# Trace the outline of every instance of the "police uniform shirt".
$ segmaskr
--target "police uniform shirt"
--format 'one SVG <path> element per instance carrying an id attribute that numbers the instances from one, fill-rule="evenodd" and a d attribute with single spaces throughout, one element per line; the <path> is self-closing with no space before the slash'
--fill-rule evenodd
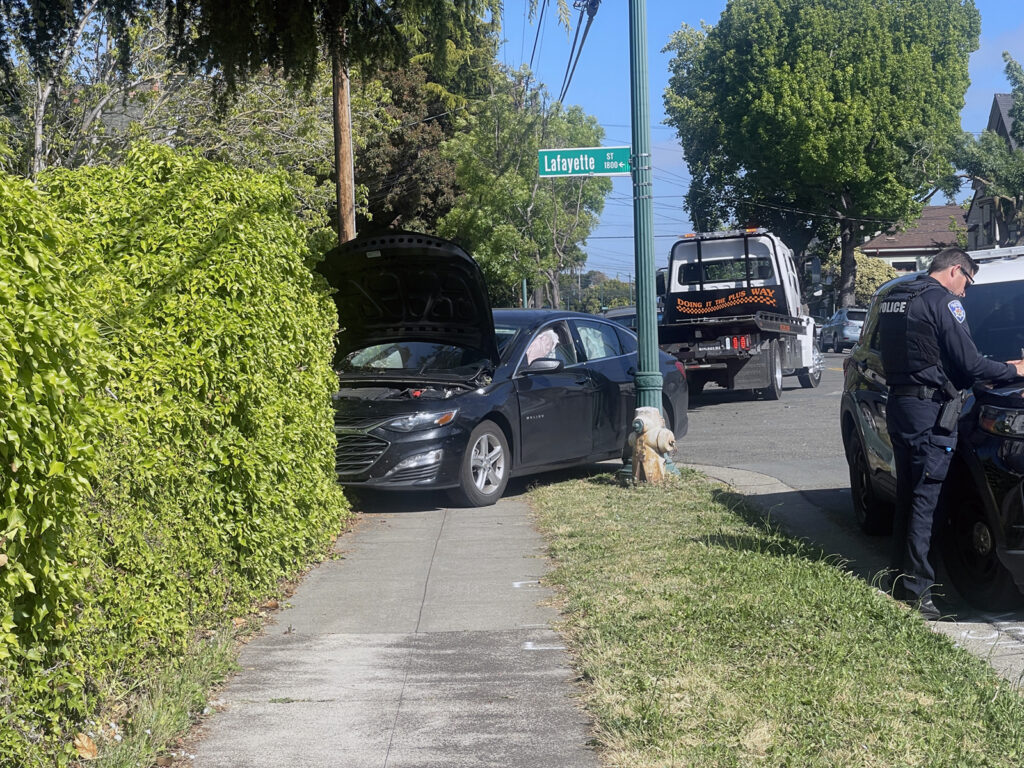
<path id="1" fill-rule="evenodd" d="M 887 381 L 891 385 L 921 385 L 941 389 L 948 378 L 957 389 L 966 389 L 979 380 L 1003 381 L 1017 376 L 1015 366 L 986 358 L 979 353 L 971 337 L 964 308 L 959 298 L 930 276 L 922 276 L 891 291 L 882 300 L 879 316 L 880 336 Z"/>

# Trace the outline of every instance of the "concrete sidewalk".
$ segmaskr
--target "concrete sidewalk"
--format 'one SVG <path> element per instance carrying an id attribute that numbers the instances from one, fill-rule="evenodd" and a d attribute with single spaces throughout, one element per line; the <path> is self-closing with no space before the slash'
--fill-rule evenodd
<path id="1" fill-rule="evenodd" d="M 553 596 L 539 581 L 547 569 L 541 536 L 532 527 L 528 506 L 514 498 L 485 509 L 444 508 L 363 514 L 355 531 L 340 538 L 336 547 L 342 558 L 324 563 L 309 574 L 266 632 L 245 647 L 238 662 L 242 668 L 219 695 L 224 708 L 204 721 L 189 751 L 197 768 L 319 767 L 376 768 L 491 766 L 534 768 L 598 768 L 597 754 L 588 746 L 590 723 L 573 698 L 572 671 L 560 637 L 551 629 L 558 613 L 545 602 Z"/>

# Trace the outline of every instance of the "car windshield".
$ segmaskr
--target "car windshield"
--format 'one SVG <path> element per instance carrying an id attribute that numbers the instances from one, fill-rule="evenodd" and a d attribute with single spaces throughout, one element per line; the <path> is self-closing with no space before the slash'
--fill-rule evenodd
<path id="1" fill-rule="evenodd" d="M 447 344 L 418 341 L 390 342 L 366 347 L 337 358 L 334 367 L 340 373 L 384 372 L 449 375 L 469 375 L 488 362 L 486 356 L 481 352 Z"/>
<path id="2" fill-rule="evenodd" d="M 969 289 L 963 301 L 974 341 L 980 352 L 987 357 L 999 360 L 1020 359 L 1024 350 L 1024 285 L 1020 282 L 1006 282 L 1002 283 L 980 284 Z"/>
<path id="3" fill-rule="evenodd" d="M 520 328 L 508 325 L 496 325 L 495 330 L 498 349 L 500 357 L 504 357 L 506 349 L 511 341 L 519 333 Z"/>

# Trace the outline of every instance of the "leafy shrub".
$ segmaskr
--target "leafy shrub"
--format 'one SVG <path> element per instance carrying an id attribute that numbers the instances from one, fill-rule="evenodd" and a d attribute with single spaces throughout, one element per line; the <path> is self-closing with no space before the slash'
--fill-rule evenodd
<path id="1" fill-rule="evenodd" d="M 149 668 L 181 655 L 206 630 L 220 626 L 322 552 L 348 510 L 334 476 L 334 439 L 329 396 L 336 383 L 329 365 L 335 316 L 332 300 L 313 282 L 304 230 L 292 214 L 293 202 L 281 178 L 245 172 L 144 144 L 131 149 L 123 166 L 54 171 L 41 179 L 54 211 L 75 237 L 79 256 L 65 278 L 76 285 L 83 326 L 94 325 L 112 366 L 107 373 L 98 365 L 90 383 L 103 431 L 95 443 L 93 489 L 63 538 L 76 541 L 76 557 L 61 560 L 61 567 L 75 571 L 79 596 L 73 634 L 62 643 L 79 684 L 75 709 L 62 711 L 65 728 L 50 726 L 44 736 L 56 751 L 69 755 L 68 725 L 81 713 L 118 698 Z M 25 742 L 0 736 L 0 754 Z"/>
<path id="2" fill-rule="evenodd" d="M 81 306 L 66 275 L 73 263 L 69 232 L 48 212 L 44 199 L 26 182 L 0 174 L 0 355 L 0 756 L 18 754 L 11 741 L 33 742 L 46 733 L 59 733 L 62 720 L 82 714 L 82 676 L 75 673 L 69 639 L 74 636 L 75 603 L 82 599 L 82 563 L 87 555 L 78 534 L 85 524 L 84 501 L 88 490 L 98 414 L 90 396 L 103 352 L 96 337 L 81 320 Z M 48 707 L 11 706 L 15 698 L 50 698 L 56 690 L 61 696 Z"/>

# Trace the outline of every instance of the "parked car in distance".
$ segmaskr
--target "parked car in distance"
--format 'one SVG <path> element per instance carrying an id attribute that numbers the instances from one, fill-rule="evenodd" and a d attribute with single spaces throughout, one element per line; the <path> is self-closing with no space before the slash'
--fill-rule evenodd
<path id="1" fill-rule="evenodd" d="M 852 307 L 839 309 L 821 328 L 819 333 L 820 345 L 824 351 L 832 350 L 841 353 L 844 349 L 853 347 L 859 339 L 862 326 L 867 315 L 867 310 L 863 308 Z"/>
<path id="2" fill-rule="evenodd" d="M 626 306 L 624 307 L 616 307 L 603 311 L 600 315 L 635 331 L 637 330 L 637 310 L 635 306 Z M 660 323 L 663 318 L 663 311 L 659 308 L 657 312 L 657 322 Z"/>
<path id="3" fill-rule="evenodd" d="M 978 383 L 967 400 L 958 425 L 959 440 L 944 490 L 943 510 L 946 516 L 937 522 L 937 539 L 947 573 L 956 589 L 977 608 L 993 610 L 1016 608 L 1024 603 L 1024 379 L 998 385 Z M 877 308 L 892 286 L 915 275 L 905 275 L 881 286 L 874 296 L 861 339 L 844 361 L 844 384 L 840 410 L 841 432 L 849 469 L 854 511 L 860 525 L 867 533 L 884 533 L 891 529 L 895 487 L 892 447 L 886 428 L 887 388 L 881 363 L 877 333 Z M 982 266 L 962 300 L 976 345 L 981 353 L 996 360 L 1019 359 L 1024 351 L 1024 248 L 1019 254 L 1006 256 L 996 251 L 971 254 Z"/>
<path id="4" fill-rule="evenodd" d="M 340 387 L 333 397 L 337 438 L 336 469 L 341 484 L 390 490 L 449 489 L 458 502 L 473 506 L 493 505 L 502 495 L 510 477 L 622 456 L 635 412 L 636 335 L 622 326 L 591 314 L 552 310 L 490 309 L 482 273 L 469 255 L 456 244 L 412 232 L 353 240 L 332 251 L 318 269 L 335 289 L 340 324 L 334 364 Z M 668 427 L 682 438 L 687 428 L 688 391 L 684 373 L 671 357 L 662 352 L 663 410 Z"/>

